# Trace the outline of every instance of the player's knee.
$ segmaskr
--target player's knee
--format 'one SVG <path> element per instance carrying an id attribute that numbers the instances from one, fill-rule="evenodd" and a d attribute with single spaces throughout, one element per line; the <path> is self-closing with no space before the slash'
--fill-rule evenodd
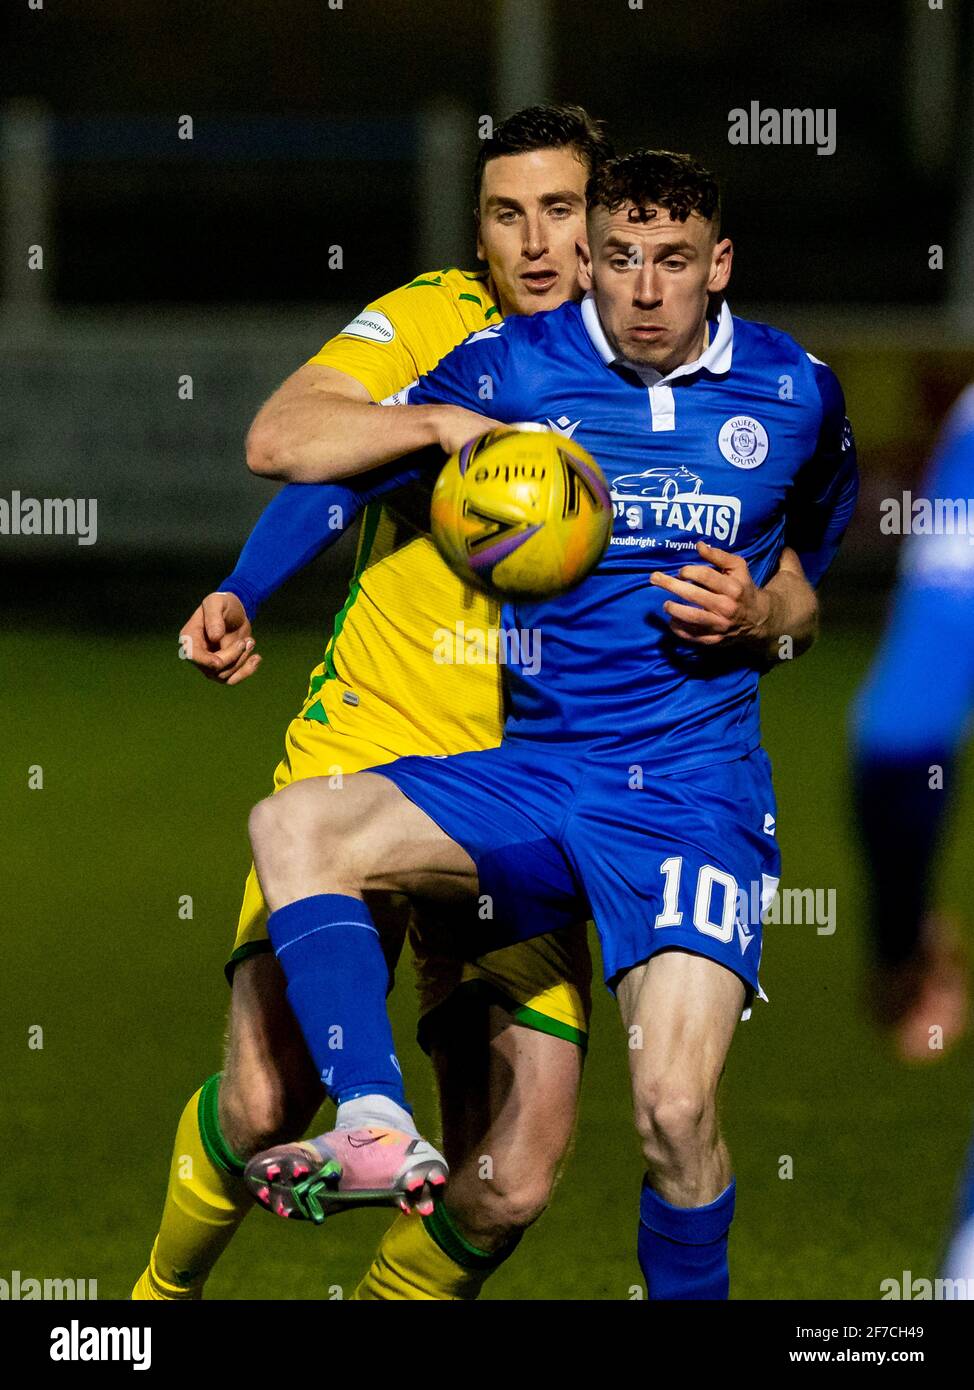
<path id="1" fill-rule="evenodd" d="M 308 783 L 298 782 L 259 802 L 250 813 L 249 831 L 258 872 L 262 875 L 295 858 L 302 859 L 314 848 L 321 854 L 327 855 L 331 839 L 335 838 L 336 822 L 317 788 Z"/>
<path id="2" fill-rule="evenodd" d="M 304 1134 L 313 1119 L 320 1097 L 304 1094 L 300 1088 L 289 1086 L 285 1077 L 267 1072 L 247 1076 L 227 1071 L 221 1080 L 219 1098 L 219 1117 L 222 1133 L 231 1150 L 242 1159 L 247 1159 L 263 1149 L 286 1140 L 292 1140 Z"/>
<path id="3" fill-rule="evenodd" d="M 645 1157 L 650 1164 L 664 1162 L 676 1155 L 692 1150 L 712 1128 L 714 1117 L 713 1099 L 706 1089 L 691 1083 L 679 1084 L 661 1083 L 641 1089 L 635 1097 L 635 1118 Z"/>
<path id="4" fill-rule="evenodd" d="M 543 1174 L 526 1173 L 515 1179 L 505 1180 L 495 1177 L 481 1179 L 475 1187 L 468 1187 L 451 1198 L 451 1206 L 461 1226 L 473 1243 L 480 1243 L 494 1247 L 522 1233 L 541 1217 L 549 1202 L 552 1184 Z"/>
<path id="5" fill-rule="evenodd" d="M 248 822 L 248 831 L 256 864 L 266 863 L 273 854 L 276 849 L 280 818 L 280 807 L 275 805 L 275 797 L 267 797 L 252 808 Z"/>

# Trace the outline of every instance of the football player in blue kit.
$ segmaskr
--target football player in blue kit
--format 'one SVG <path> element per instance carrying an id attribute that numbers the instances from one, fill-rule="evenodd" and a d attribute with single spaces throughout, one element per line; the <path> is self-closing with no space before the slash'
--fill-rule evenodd
<path id="1" fill-rule="evenodd" d="M 498 748 L 441 758 L 405 758 L 334 785 L 311 778 L 256 806 L 250 828 L 273 943 L 288 980 L 288 998 L 338 1110 L 335 1130 L 310 1141 L 279 1146 L 251 1160 L 247 1175 L 257 1199 L 283 1215 L 311 1217 L 400 1194 L 405 1205 L 442 1184 L 446 1166 L 412 1123 L 386 1012 L 387 969 L 363 895 L 373 889 L 471 905 L 462 947 L 473 954 L 593 916 L 600 938 L 604 972 L 627 1028 L 634 1107 L 647 1170 L 639 1205 L 638 1255 L 651 1298 L 726 1298 L 735 1183 L 717 1117 L 716 1092 L 736 1023 L 760 989 L 761 910 L 780 874 L 770 764 L 759 743 L 758 664 L 711 640 L 734 612 L 752 642 L 767 618 L 753 598 L 789 545 L 814 585 L 823 577 L 850 517 L 857 490 L 855 454 L 841 391 L 832 372 L 781 331 L 735 318 L 722 297 L 731 273 L 732 243 L 720 234 L 719 192 L 714 177 L 687 156 L 647 150 L 608 163 L 590 182 L 583 270 L 593 288 L 583 301 L 477 332 L 386 408 L 363 407 L 361 434 L 337 441 L 326 462 L 303 461 L 292 482 L 345 478 L 435 443 L 451 452 L 497 421 L 556 423 L 597 457 L 613 491 L 614 525 L 610 547 L 592 575 L 574 591 L 543 602 L 505 604 L 503 626 L 541 634 L 541 663 L 506 668 L 509 715 Z"/>
<path id="2" fill-rule="evenodd" d="M 892 1032 L 899 1055 L 906 1061 L 936 1060 L 962 1036 L 968 1024 L 966 973 L 945 921 L 936 915 L 934 867 L 960 772 L 960 760 L 974 708 L 974 484 L 974 386 L 968 386 L 950 412 L 921 488 L 900 515 L 900 529 L 910 529 L 902 551 L 901 572 L 884 639 L 852 712 L 853 784 L 872 888 L 870 937 L 874 1016 Z M 974 1287 L 974 1146 L 972 1142 L 959 1192 L 955 1232 L 946 1261 L 945 1276 L 967 1281 L 967 1298 Z"/>
<path id="3" fill-rule="evenodd" d="M 888 1033 L 902 1061 L 936 1061 L 958 1041 L 968 1026 L 967 974 L 949 922 L 937 913 L 931 900 L 934 861 L 951 801 L 959 754 L 974 705 L 974 546 L 967 527 L 952 515 L 938 526 L 934 506 L 974 496 L 974 389 L 971 385 L 959 398 L 946 422 L 926 476 L 897 528 L 907 532 L 901 555 L 901 572 L 883 641 L 852 711 L 853 778 L 857 815 L 871 881 L 869 1002 L 874 1019 Z M 931 1048 L 931 1025 L 941 1046 Z"/>

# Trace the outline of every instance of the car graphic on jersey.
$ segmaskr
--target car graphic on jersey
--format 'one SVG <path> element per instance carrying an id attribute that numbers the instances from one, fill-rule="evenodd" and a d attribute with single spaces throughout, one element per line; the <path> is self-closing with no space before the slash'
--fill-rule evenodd
<path id="1" fill-rule="evenodd" d="M 652 528 L 673 533 L 663 544 L 670 549 L 676 544 L 687 547 L 692 538 L 704 539 L 717 544 L 733 544 L 737 535 L 741 514 L 741 502 L 737 496 L 704 493 L 702 479 L 684 465 L 649 468 L 641 472 L 618 475 L 612 479 L 610 485 L 615 517 L 622 520 L 629 531 L 645 531 Z M 624 537 L 614 536 L 611 544 L 619 546 L 631 543 Z M 677 543 L 676 536 L 680 534 L 687 539 Z"/>
<path id="2" fill-rule="evenodd" d="M 639 473 L 621 475 L 611 480 L 612 499 L 622 501 L 655 498 L 674 500 L 680 496 L 691 496 L 699 494 L 702 489 L 702 479 L 682 466 L 651 468 Z"/>

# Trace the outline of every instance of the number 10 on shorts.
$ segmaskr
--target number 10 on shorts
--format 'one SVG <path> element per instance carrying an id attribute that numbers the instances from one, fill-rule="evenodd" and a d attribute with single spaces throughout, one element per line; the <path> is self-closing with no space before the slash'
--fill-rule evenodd
<path id="1" fill-rule="evenodd" d="M 693 903 L 692 924 L 700 932 L 728 945 L 733 939 L 740 903 L 742 924 L 747 925 L 749 896 L 740 890 L 738 883 L 733 875 L 711 864 L 704 864 L 698 869 Z M 662 911 L 656 915 L 654 928 L 679 927 L 684 924 L 684 913 L 679 906 L 684 866 L 683 856 L 672 856 L 662 861 L 660 869 L 664 879 Z M 777 888 L 778 879 L 763 873 L 759 913 L 765 912 Z"/>

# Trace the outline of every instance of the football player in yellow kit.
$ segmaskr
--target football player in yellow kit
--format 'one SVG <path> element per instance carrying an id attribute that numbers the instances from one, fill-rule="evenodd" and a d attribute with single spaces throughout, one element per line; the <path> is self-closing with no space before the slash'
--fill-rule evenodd
<path id="1" fill-rule="evenodd" d="M 588 1016 L 590 969 L 584 926 L 574 931 L 495 953 L 474 965 L 434 955 L 417 939 L 422 1042 L 432 1055 L 441 1100 L 444 1148 L 452 1169 L 448 1199 L 422 1220 L 401 1215 L 393 1222 L 355 1298 L 471 1299 L 544 1207 L 573 1128 Z M 465 337 L 508 314 L 548 309 L 579 293 L 575 245 L 584 232 L 584 183 L 607 146 L 600 128 L 577 107 L 539 107 L 515 114 L 483 146 L 478 163 L 478 251 L 490 268 L 482 272 L 443 270 L 426 274 L 372 303 L 277 391 L 259 413 L 248 436 L 248 462 L 258 471 L 294 449 L 321 450 L 346 402 L 379 401 L 429 370 Z M 502 723 L 500 671 L 488 665 L 435 663 L 434 632 L 496 628 L 499 615 L 492 602 L 463 588 L 440 560 L 430 540 L 391 506 L 374 502 L 363 517 L 351 589 L 303 709 L 287 730 L 285 755 L 274 776 L 275 789 L 301 777 L 352 773 L 407 753 L 447 753 L 499 743 Z M 240 1174 L 252 1153 L 310 1124 L 324 1094 L 285 998 L 285 983 L 266 936 L 266 913 L 254 870 L 250 870 L 228 973 L 233 976 L 225 1068 L 190 1100 L 179 1123 L 163 1220 L 136 1298 L 199 1298 L 208 1273 L 252 1204 Z M 201 669 L 230 685 L 246 678 L 259 664 L 244 606 L 235 594 L 211 594 L 183 630 Z M 490 1152 L 494 1177 L 481 1179 L 477 1159 Z"/>
<path id="2" fill-rule="evenodd" d="M 468 964 L 437 954 L 421 928 L 412 930 L 420 987 L 421 1037 L 436 1070 L 450 1180 L 446 1198 L 422 1218 L 397 1216 L 353 1297 L 367 1299 L 472 1299 L 546 1203 L 573 1129 L 587 1028 L 591 974 L 584 925 L 507 949 Z M 248 463 L 255 472 L 272 474 L 288 461 L 326 451 L 341 434 L 343 416 L 390 395 L 429 370 L 465 337 L 508 314 L 550 309 L 580 294 L 575 246 L 584 235 L 585 180 L 608 149 L 600 128 L 578 107 L 536 107 L 510 117 L 481 148 L 477 171 L 478 252 L 489 270 L 431 272 L 375 301 L 286 382 L 259 412 L 248 437 Z M 500 670 L 487 665 L 435 661 L 436 633 L 494 629 L 500 616 L 491 601 L 461 586 L 440 560 L 428 535 L 411 524 L 399 506 L 372 503 L 363 517 L 352 585 L 303 708 L 289 727 L 274 790 L 298 778 L 352 773 L 406 754 L 446 754 L 498 744 L 502 725 Z M 308 1127 L 324 1094 L 286 1000 L 284 980 L 267 938 L 265 905 L 253 869 L 247 882 L 229 973 L 233 981 L 225 1067 L 189 1101 L 179 1122 L 162 1224 L 134 1298 L 198 1299 L 210 1271 L 252 1203 L 240 1175 L 250 1155 Z M 246 679 L 258 666 L 247 610 L 239 595 L 224 591 L 208 596 L 184 629 L 201 670 L 228 685 Z M 483 419 L 444 409 L 444 443 L 482 431 Z M 793 583 L 796 604 L 808 601 L 794 572 L 770 582 Z M 481 1177 L 480 1156 L 492 1156 L 492 1176 Z"/>

